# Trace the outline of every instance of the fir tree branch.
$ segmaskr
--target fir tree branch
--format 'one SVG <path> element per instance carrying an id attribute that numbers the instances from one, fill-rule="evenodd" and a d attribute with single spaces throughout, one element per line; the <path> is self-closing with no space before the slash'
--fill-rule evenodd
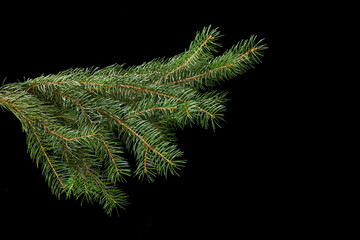
<path id="1" fill-rule="evenodd" d="M 91 203 L 96 202 L 100 203 L 108 214 L 127 205 L 127 196 L 116 185 L 130 175 L 152 181 L 158 176 L 178 175 L 178 170 L 184 166 L 183 154 L 177 146 L 174 129 L 196 124 L 206 129 L 211 126 L 215 129 L 223 119 L 227 100 L 226 93 L 208 89 L 223 81 L 238 76 L 261 62 L 260 58 L 267 47 L 253 36 L 236 44 L 218 56 L 212 56 L 219 45 L 217 41 L 220 36 L 218 30 L 207 27 L 197 33 L 188 50 L 171 58 L 156 59 L 139 65 L 126 68 L 122 65 L 116 64 L 103 68 L 70 69 L 56 74 L 45 75 L 19 83 L 10 83 L 0 86 L 0 108 L 8 110 L 18 118 L 26 134 L 28 150 L 36 165 L 41 167 L 44 177 L 53 193 L 58 196 L 64 194 L 68 197 L 81 198 Z M 135 157 L 135 170 L 131 174 L 129 160 L 122 156 L 126 150 Z"/>

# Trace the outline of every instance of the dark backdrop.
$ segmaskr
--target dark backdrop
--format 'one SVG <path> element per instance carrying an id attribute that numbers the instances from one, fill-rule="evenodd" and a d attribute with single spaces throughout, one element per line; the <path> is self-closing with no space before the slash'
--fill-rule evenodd
<path id="1" fill-rule="evenodd" d="M 171 177 L 148 184 L 131 179 L 121 186 L 129 195 L 131 204 L 126 211 L 121 211 L 119 216 L 107 217 L 100 206 L 81 205 L 77 200 L 57 200 L 50 192 L 41 174 L 26 152 L 25 136 L 17 119 L 10 112 L 0 112 L 1 136 L 0 140 L 1 162 L 1 218 L 9 228 L 15 226 L 30 227 L 30 233 L 41 233 L 46 229 L 61 234 L 115 234 L 120 238 L 123 234 L 140 235 L 161 234 L 211 236 L 215 234 L 228 234 L 234 236 L 279 234 L 293 226 L 291 219 L 299 207 L 293 202 L 298 196 L 292 190 L 297 183 L 287 181 L 296 171 L 293 162 L 290 166 L 286 150 L 289 146 L 287 123 L 290 117 L 282 112 L 287 109 L 280 108 L 285 83 L 275 74 L 279 67 L 280 40 L 288 29 L 287 15 L 281 15 L 275 6 L 246 4 L 228 5 L 224 2 L 222 6 L 201 7 L 172 5 L 146 6 L 97 5 L 88 7 L 66 5 L 58 6 L 38 6 L 37 10 L 26 8 L 2 8 L 3 12 L 12 11 L 1 21 L 1 64 L 0 81 L 7 77 L 6 82 L 15 82 L 76 67 L 106 66 L 115 63 L 126 63 L 129 67 L 157 57 L 170 57 L 183 51 L 193 39 L 197 31 L 210 24 L 220 29 L 224 36 L 221 40 L 224 50 L 253 33 L 264 39 L 269 46 L 262 63 L 246 74 L 223 84 L 220 89 L 230 91 L 230 100 L 222 127 L 215 132 L 195 127 L 178 132 L 179 144 L 188 160 L 187 166 L 181 171 L 181 177 Z"/>

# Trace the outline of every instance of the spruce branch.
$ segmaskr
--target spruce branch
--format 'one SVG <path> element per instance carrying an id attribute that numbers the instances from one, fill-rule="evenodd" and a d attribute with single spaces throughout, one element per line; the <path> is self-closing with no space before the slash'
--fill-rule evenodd
<path id="1" fill-rule="evenodd" d="M 157 176 L 177 175 L 186 162 L 183 158 L 183 152 L 177 147 L 174 129 L 192 124 L 197 124 L 205 128 L 218 126 L 223 118 L 227 93 L 209 89 L 224 81 L 244 73 L 256 64 L 261 62 L 260 58 L 267 46 L 253 36 L 236 44 L 219 56 L 212 56 L 220 45 L 217 41 L 220 37 L 218 30 L 207 27 L 196 34 L 195 39 L 186 51 L 169 59 L 157 59 L 135 66 L 126 68 L 122 65 L 115 64 L 104 68 L 81 68 L 71 69 L 55 74 L 30 79 L 24 82 L 4 84 L 0 87 L 0 108 L 10 111 L 19 119 L 26 134 L 28 151 L 31 157 L 42 172 L 53 193 L 57 196 L 80 198 L 87 201 L 100 203 L 108 214 L 127 205 L 127 195 L 117 187 L 118 183 L 124 182 L 127 177 L 132 176 L 153 182 Z M 126 151 L 134 156 L 136 163 L 136 170 L 130 171 L 129 160 L 122 157 Z"/>

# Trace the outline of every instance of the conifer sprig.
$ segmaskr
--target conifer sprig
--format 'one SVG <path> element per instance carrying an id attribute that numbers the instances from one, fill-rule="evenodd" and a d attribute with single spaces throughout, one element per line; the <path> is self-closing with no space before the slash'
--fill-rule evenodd
<path id="1" fill-rule="evenodd" d="M 176 175 L 185 163 L 182 152 L 178 147 L 173 133 L 175 128 L 193 124 L 197 124 L 205 128 L 216 127 L 222 119 L 225 109 L 226 93 L 207 89 L 223 81 L 244 73 L 255 64 L 260 63 L 266 46 L 254 36 L 240 42 L 219 56 L 212 56 L 221 45 L 217 42 L 220 36 L 218 30 L 207 27 L 198 33 L 188 49 L 183 53 L 168 59 L 156 59 L 137 66 L 125 68 L 121 65 L 116 64 L 103 68 L 72 69 L 55 74 L 39 77 L 22 82 L 3 85 L 0 89 L 0 107 L 11 111 L 20 121 L 27 136 L 28 153 L 42 172 L 52 191 L 57 196 L 75 197 L 102 204 L 108 214 L 119 207 L 124 208 L 127 204 L 127 197 L 117 186 L 117 182 L 124 182 L 127 176 L 131 176 L 152 181 L 158 176 Z M 136 169 L 130 171 L 129 160 L 123 157 L 124 151 L 131 152 L 136 162 Z"/>

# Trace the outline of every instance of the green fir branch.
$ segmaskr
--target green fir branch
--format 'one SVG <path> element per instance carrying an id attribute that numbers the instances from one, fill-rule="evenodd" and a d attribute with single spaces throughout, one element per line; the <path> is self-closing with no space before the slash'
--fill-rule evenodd
<path id="1" fill-rule="evenodd" d="M 70 69 L 57 74 L 45 75 L 24 82 L 4 84 L 0 87 L 0 107 L 11 112 L 19 119 L 26 134 L 29 155 L 40 169 L 53 193 L 58 197 L 64 195 L 68 198 L 73 197 L 92 203 L 97 202 L 104 206 L 106 213 L 110 214 L 119 207 L 124 208 L 127 204 L 127 195 L 116 186 L 120 182 L 124 182 L 128 176 L 154 181 L 157 176 L 179 175 L 179 171 L 185 164 L 182 151 L 177 147 L 174 129 L 192 124 L 196 124 L 206 128 L 211 127 L 215 129 L 223 119 L 227 93 L 208 89 L 215 86 L 223 81 L 244 73 L 256 64 L 260 63 L 266 46 L 254 36 L 240 42 L 217 57 L 212 56 L 218 51 L 220 34 L 217 29 L 207 27 L 198 33 L 188 49 L 183 53 L 168 59 L 162 58 L 131 67 L 116 64 L 103 68 Z M 125 152 L 132 153 L 136 162 L 136 169 L 131 173 L 129 160 L 123 157 Z"/>

